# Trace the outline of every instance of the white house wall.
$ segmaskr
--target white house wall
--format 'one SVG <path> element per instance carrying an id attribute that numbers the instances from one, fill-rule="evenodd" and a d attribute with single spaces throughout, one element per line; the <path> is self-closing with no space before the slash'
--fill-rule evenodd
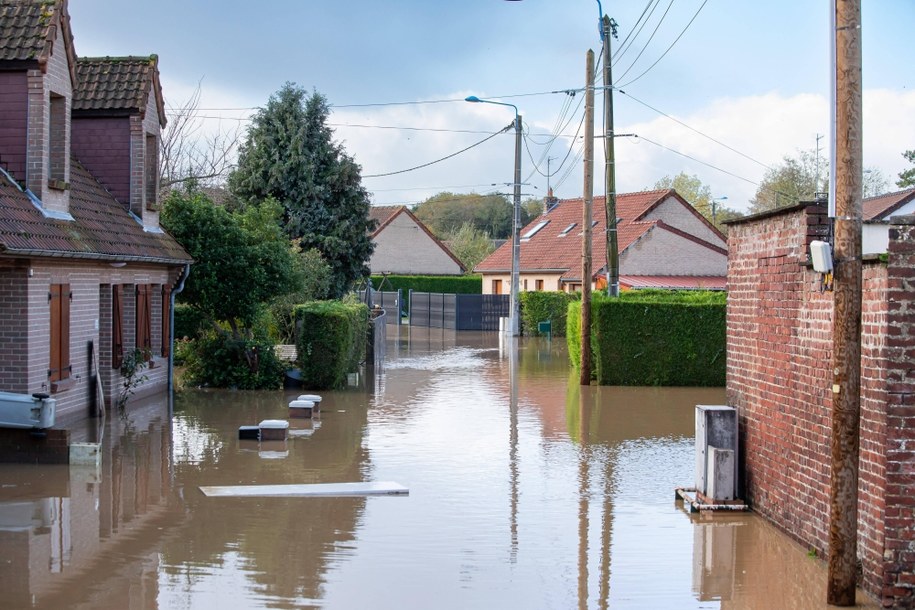
<path id="1" fill-rule="evenodd" d="M 373 274 L 385 273 L 435 275 L 460 275 L 462 271 L 459 265 L 435 241 L 406 214 L 399 214 L 373 238 L 375 250 L 370 260 L 370 267 Z"/>
<path id="2" fill-rule="evenodd" d="M 727 255 L 712 250 L 681 236 L 660 228 L 654 228 L 624 251 L 620 257 L 620 273 L 626 275 L 679 275 L 702 276 L 725 276 L 727 271 Z"/>
<path id="3" fill-rule="evenodd" d="M 684 207 L 683 203 L 674 197 L 668 197 L 652 211 L 645 215 L 644 220 L 661 220 L 667 224 L 697 237 L 712 244 L 726 248 L 726 244 L 719 235 L 689 210 Z"/>

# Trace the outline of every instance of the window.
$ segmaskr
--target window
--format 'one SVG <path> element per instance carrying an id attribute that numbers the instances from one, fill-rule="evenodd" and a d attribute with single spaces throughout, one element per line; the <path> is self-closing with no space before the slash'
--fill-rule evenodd
<path id="1" fill-rule="evenodd" d="M 136 310 L 135 345 L 137 349 L 145 350 L 147 358 L 151 358 L 152 354 L 151 335 L 151 286 L 147 285 L 136 285 Z"/>
<path id="2" fill-rule="evenodd" d="M 49 155 L 48 182 L 49 188 L 65 189 L 66 172 L 65 171 L 68 152 L 66 144 L 66 121 L 67 117 L 66 106 L 66 97 L 51 93 L 50 97 L 49 130 Z"/>
<path id="3" fill-rule="evenodd" d="M 538 232 L 542 229 L 549 224 L 550 221 L 541 221 L 531 229 L 521 236 L 521 240 L 528 240 L 534 236 Z"/>
<path id="4" fill-rule="evenodd" d="M 156 135 L 147 134 L 145 140 L 145 186 L 146 208 L 150 210 L 154 210 L 158 209 L 157 203 L 158 193 L 158 147 Z"/>
<path id="5" fill-rule="evenodd" d="M 111 356 L 112 368 L 119 370 L 123 362 L 123 308 L 122 304 L 123 296 L 123 286 L 119 285 L 112 285 L 112 352 Z"/>
<path id="6" fill-rule="evenodd" d="M 544 280 L 538 278 L 535 282 L 536 290 L 539 291 L 543 291 L 544 289 Z"/>
<path id="7" fill-rule="evenodd" d="M 578 224 L 574 222 L 569 225 L 562 231 L 559 234 L 559 236 L 564 236 L 568 234 L 568 233 Z"/>
<path id="8" fill-rule="evenodd" d="M 492 282 L 492 287 L 491 294 L 502 294 L 502 279 L 493 279 Z"/>
<path id="9" fill-rule="evenodd" d="M 523 282 L 523 290 L 526 291 L 528 290 L 528 280 L 526 277 Z"/>
<path id="10" fill-rule="evenodd" d="M 171 344 L 170 312 L 171 286 L 162 286 L 162 293 L 161 320 L 162 335 L 161 344 L 161 355 L 166 358 L 169 357 Z"/>
<path id="11" fill-rule="evenodd" d="M 69 284 L 52 284 L 48 296 L 50 308 L 50 359 L 48 373 L 49 380 L 52 384 L 52 391 L 55 391 L 54 383 L 69 379 L 72 369 L 70 362 L 69 340 L 70 336 L 70 304 L 72 296 Z"/>

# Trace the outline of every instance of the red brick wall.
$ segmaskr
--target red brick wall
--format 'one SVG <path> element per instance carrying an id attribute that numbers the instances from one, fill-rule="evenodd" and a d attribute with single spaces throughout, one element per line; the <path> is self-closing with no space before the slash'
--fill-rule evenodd
<path id="1" fill-rule="evenodd" d="M 889 309 L 886 346 L 886 427 L 885 566 L 883 582 L 883 599 L 900 600 L 900 605 L 915 606 L 915 574 L 912 569 L 915 564 L 915 328 L 912 323 L 915 318 L 915 217 L 909 216 L 899 220 L 890 230 L 888 277 L 888 293 Z"/>
<path id="2" fill-rule="evenodd" d="M 796 208 L 729 227 L 727 382 L 729 403 L 739 411 L 745 495 L 755 509 L 804 544 L 825 555 L 828 543 L 831 414 L 832 293 L 820 291 L 819 276 L 806 266 L 808 243 L 828 226 L 822 207 Z M 864 268 L 862 312 L 862 391 L 858 550 L 862 563 L 865 588 L 888 604 L 905 603 L 900 582 L 914 587 L 915 547 L 908 549 L 915 536 L 915 450 L 915 331 L 908 333 L 915 312 L 915 231 L 897 230 L 888 265 L 869 260 Z M 892 562 L 888 557 L 895 543 L 899 551 Z"/>
<path id="3" fill-rule="evenodd" d="M 0 71 L 0 164 L 18 180 L 23 181 L 25 176 L 27 137 L 28 96 L 28 83 L 26 71 L 5 72 Z"/>
<path id="4" fill-rule="evenodd" d="M 130 157 L 130 117 L 80 117 L 72 119 L 72 151 L 75 158 L 107 188 L 118 201 L 127 206 L 130 201 L 131 162 Z"/>
<path id="5" fill-rule="evenodd" d="M 28 362 L 27 342 L 28 338 L 27 309 L 25 303 L 28 269 L 17 265 L 16 267 L 0 268 L 0 390 L 21 393 L 28 393 L 28 382 L 27 378 Z"/>

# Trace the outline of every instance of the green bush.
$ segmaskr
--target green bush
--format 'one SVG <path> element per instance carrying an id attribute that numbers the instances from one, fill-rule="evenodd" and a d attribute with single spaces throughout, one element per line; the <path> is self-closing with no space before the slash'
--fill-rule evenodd
<path id="1" fill-rule="evenodd" d="M 671 291 L 653 290 L 625 292 L 618 300 L 596 295 L 592 303 L 592 346 L 596 378 L 601 385 L 723 386 L 725 382 L 725 312 L 726 294 L 700 291 Z M 580 361 L 580 303 L 571 303 L 568 310 L 567 337 L 571 362 L 577 367 Z"/>
<path id="2" fill-rule="evenodd" d="M 564 336 L 566 332 L 566 320 L 569 302 L 572 300 L 569 294 L 563 292 L 553 291 L 548 292 L 542 291 L 525 292 L 520 293 L 522 333 L 527 336 L 535 336 L 541 334 L 538 330 L 539 321 L 551 321 L 552 334 L 556 336 Z"/>
<path id="3" fill-rule="evenodd" d="M 197 337 L 201 330 L 211 325 L 206 315 L 199 310 L 189 305 L 180 303 L 175 305 L 174 312 L 174 323 L 175 339 L 181 339 L 185 337 L 192 338 Z"/>
<path id="4" fill-rule="evenodd" d="M 185 384 L 192 385 L 240 389 L 278 389 L 282 384 L 285 367 L 277 357 L 273 348 L 273 344 L 262 335 L 255 338 L 236 338 L 229 332 L 214 329 L 206 332 L 190 343 L 186 351 L 182 350 L 187 367 L 184 374 Z M 246 353 L 254 354 L 250 364 L 247 358 Z"/>
<path id="5" fill-rule="evenodd" d="M 301 371 L 303 383 L 311 389 L 328 389 L 345 385 L 347 373 L 355 371 L 365 355 L 368 324 L 368 308 L 363 304 L 334 301 L 319 301 L 299 305 L 295 308 L 296 328 L 297 364 Z"/>
<path id="6" fill-rule="evenodd" d="M 482 276 L 478 275 L 446 276 L 420 276 L 390 275 L 386 276 L 371 276 L 373 287 L 377 290 L 390 291 L 403 290 L 405 300 L 410 289 L 419 292 L 426 292 L 456 294 L 482 294 Z"/>

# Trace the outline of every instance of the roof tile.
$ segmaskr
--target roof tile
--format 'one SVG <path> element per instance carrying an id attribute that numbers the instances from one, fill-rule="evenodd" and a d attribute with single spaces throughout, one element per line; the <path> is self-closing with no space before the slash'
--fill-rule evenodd
<path id="1" fill-rule="evenodd" d="M 144 113 L 153 82 L 153 73 L 156 68 L 156 56 L 140 57 L 131 56 L 127 57 L 80 57 L 77 61 L 77 71 L 79 86 L 74 93 L 73 111 L 124 110 Z"/>
<path id="2" fill-rule="evenodd" d="M 907 203 L 915 199 L 915 187 L 911 188 L 878 196 L 864 199 L 863 204 L 863 216 L 864 220 L 880 220 L 888 218 L 892 213 Z"/>
<path id="3" fill-rule="evenodd" d="M 25 61 L 46 59 L 50 52 L 56 32 L 54 25 L 55 12 L 60 10 L 59 3 L 39 0 L 0 0 L 0 61 Z"/>

